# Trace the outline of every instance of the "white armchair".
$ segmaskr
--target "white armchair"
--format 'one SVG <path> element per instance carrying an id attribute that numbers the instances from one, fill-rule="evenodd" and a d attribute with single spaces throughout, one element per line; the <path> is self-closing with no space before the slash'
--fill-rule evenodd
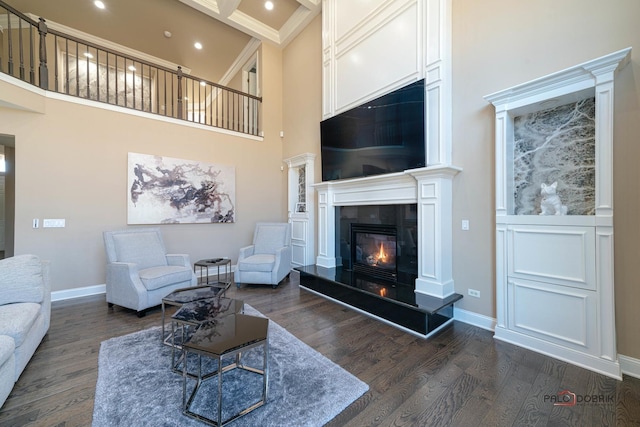
<path id="1" fill-rule="evenodd" d="M 140 228 L 117 231 L 108 231 L 103 234 L 107 258 L 106 291 L 106 297 L 109 307 L 116 305 L 136 310 L 139 317 L 144 317 L 147 308 L 162 304 L 162 298 L 177 289 L 196 285 L 197 279 L 192 269 L 189 256 L 185 254 L 167 254 L 160 230 L 156 228 Z"/>
<path id="2" fill-rule="evenodd" d="M 289 273 L 291 269 L 291 228 L 289 223 L 257 223 L 254 231 L 253 244 L 249 246 L 241 248 L 234 277 L 237 287 L 242 283 L 253 284 L 269 284 L 275 288 Z"/>

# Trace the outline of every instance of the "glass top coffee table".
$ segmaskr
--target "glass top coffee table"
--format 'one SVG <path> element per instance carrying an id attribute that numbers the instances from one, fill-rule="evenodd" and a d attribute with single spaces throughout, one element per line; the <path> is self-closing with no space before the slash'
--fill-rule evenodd
<path id="1" fill-rule="evenodd" d="M 172 357 L 171 366 L 174 371 L 177 371 L 177 366 L 185 359 L 179 358 L 176 362 L 175 353 L 175 349 L 181 349 L 184 342 L 188 340 L 195 328 L 205 323 L 209 323 L 217 321 L 226 316 L 233 315 L 244 312 L 244 302 L 240 300 L 221 297 L 213 297 L 184 303 L 172 316 L 172 330 L 170 336 L 171 337 Z"/>
<path id="2" fill-rule="evenodd" d="M 165 329 L 165 320 L 166 306 L 172 306 L 181 307 L 183 304 L 199 300 L 213 298 L 224 295 L 225 290 L 218 287 L 206 285 L 202 285 L 193 287 L 178 289 L 165 296 L 162 300 L 162 340 L 165 345 L 174 345 L 172 334 L 166 335 Z"/>
<path id="3" fill-rule="evenodd" d="M 267 399 L 268 385 L 268 326 L 269 322 L 267 318 L 252 316 L 238 313 L 224 316 L 201 324 L 197 329 L 182 345 L 182 359 L 187 360 L 190 353 L 197 355 L 199 367 L 195 376 L 187 373 L 187 364 L 183 363 L 183 396 L 182 405 L 184 414 L 208 424 L 221 427 L 265 404 Z M 242 369 L 262 376 L 262 391 L 260 399 L 231 409 L 231 415 L 223 418 L 223 374 L 234 369 Z M 208 390 L 202 397 L 206 399 L 215 395 L 217 405 L 204 405 L 208 408 L 213 408 L 212 415 L 201 410 L 197 413 L 192 407 L 194 400 L 206 380 L 210 380 L 217 377 L 217 393 Z M 242 364 L 242 353 L 257 347 L 262 347 L 262 369 Z M 202 373 L 202 357 L 217 360 L 216 370 L 206 374 Z M 191 378 L 197 380 L 187 399 L 187 384 Z M 223 358 L 235 357 L 235 362 L 223 366 Z"/>

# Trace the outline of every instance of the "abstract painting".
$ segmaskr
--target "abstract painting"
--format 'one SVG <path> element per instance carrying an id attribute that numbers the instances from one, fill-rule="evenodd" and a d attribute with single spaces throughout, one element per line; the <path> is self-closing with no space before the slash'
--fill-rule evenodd
<path id="1" fill-rule="evenodd" d="M 216 223 L 235 223 L 235 167 L 138 153 L 128 153 L 128 224 Z"/>

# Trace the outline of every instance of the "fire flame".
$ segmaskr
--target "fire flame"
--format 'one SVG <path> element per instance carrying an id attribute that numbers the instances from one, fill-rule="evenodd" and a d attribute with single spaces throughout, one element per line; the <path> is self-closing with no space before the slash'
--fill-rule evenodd
<path id="1" fill-rule="evenodd" d="M 382 297 L 386 296 L 387 292 L 386 288 L 381 288 L 380 291 L 380 296 L 384 296 Z"/>
<path id="2" fill-rule="evenodd" d="M 380 262 L 385 262 L 387 257 L 387 255 L 384 250 L 384 247 L 382 243 L 380 243 L 380 250 L 377 255 L 377 261 Z"/>

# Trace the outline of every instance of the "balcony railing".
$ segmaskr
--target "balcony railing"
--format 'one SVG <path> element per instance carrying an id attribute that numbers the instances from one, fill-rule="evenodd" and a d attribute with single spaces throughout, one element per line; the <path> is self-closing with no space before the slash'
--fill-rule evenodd
<path id="1" fill-rule="evenodd" d="M 35 20 L 0 1 L 0 72 L 7 74 L 43 89 L 91 100 L 252 135 L 259 135 L 262 98 L 183 73 L 181 66 L 174 70 L 123 54 L 87 41 L 48 28 L 44 19 Z"/>

